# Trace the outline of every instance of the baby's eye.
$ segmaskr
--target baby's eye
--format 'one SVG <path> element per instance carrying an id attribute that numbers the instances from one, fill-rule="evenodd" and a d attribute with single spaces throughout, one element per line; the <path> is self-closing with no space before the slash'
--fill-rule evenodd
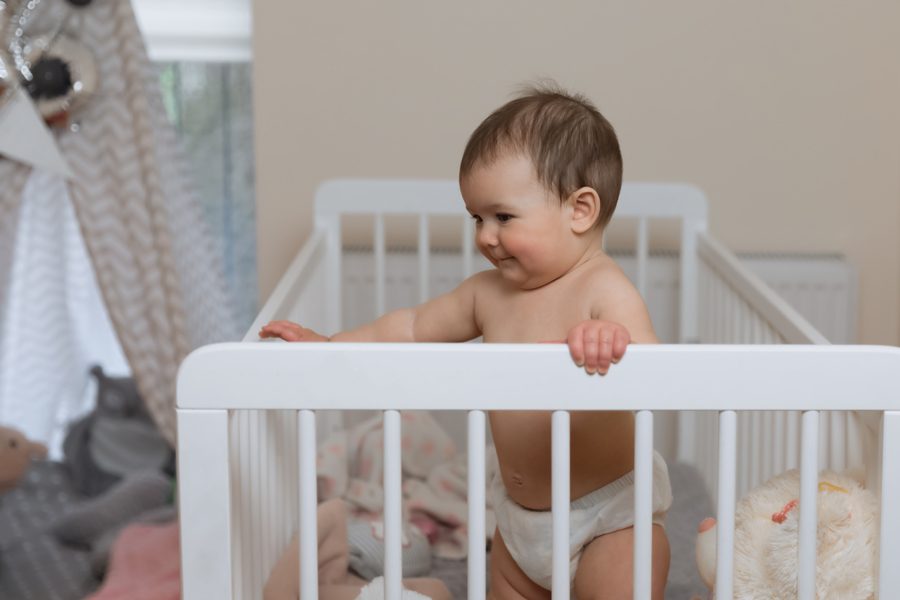
<path id="1" fill-rule="evenodd" d="M 512 218 L 513 218 L 512 215 L 504 213 L 498 213 L 497 216 L 498 221 L 502 223 L 506 222 Z"/>

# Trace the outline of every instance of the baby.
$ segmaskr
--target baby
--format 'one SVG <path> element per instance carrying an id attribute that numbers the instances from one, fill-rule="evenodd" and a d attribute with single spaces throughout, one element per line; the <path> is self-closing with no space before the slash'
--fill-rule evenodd
<path id="1" fill-rule="evenodd" d="M 477 247 L 495 268 L 473 275 L 453 291 L 416 307 L 394 311 L 361 328 L 327 337 L 288 321 L 275 321 L 261 328 L 260 337 L 279 337 L 288 341 L 463 342 L 483 335 L 484 342 L 523 343 L 564 340 L 575 363 L 589 374 L 604 374 L 623 357 L 629 343 L 657 343 L 645 303 L 625 275 L 601 247 L 601 237 L 615 209 L 621 185 L 622 161 L 617 138 L 611 125 L 586 98 L 544 87 L 531 89 L 489 115 L 472 134 L 462 157 L 459 180 L 465 204 L 474 221 Z M 577 599 L 632 597 L 634 424 L 631 412 L 572 412 L 571 421 L 570 581 Z M 500 474 L 488 487 L 498 523 L 492 547 L 490 575 L 492 599 L 549 598 L 551 583 L 551 474 L 550 413 L 497 411 L 489 414 Z M 663 599 L 669 563 L 669 546 L 662 524 L 672 499 L 666 465 L 658 454 L 654 456 L 652 598 Z"/>

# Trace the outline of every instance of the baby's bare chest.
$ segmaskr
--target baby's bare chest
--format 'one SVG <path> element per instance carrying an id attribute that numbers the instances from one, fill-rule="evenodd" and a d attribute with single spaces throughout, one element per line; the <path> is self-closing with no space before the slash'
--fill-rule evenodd
<path id="1" fill-rule="evenodd" d="M 591 300 L 576 290 L 565 291 L 560 289 L 560 293 L 536 292 L 524 292 L 516 294 L 499 294 L 494 298 L 489 298 L 479 306 L 484 341 L 498 343 L 526 343 L 563 341 L 570 329 L 582 321 L 591 318 Z"/>

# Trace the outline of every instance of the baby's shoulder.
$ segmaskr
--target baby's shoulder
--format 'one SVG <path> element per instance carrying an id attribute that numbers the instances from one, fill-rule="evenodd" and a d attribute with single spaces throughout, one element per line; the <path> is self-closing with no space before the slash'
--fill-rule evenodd
<path id="1" fill-rule="evenodd" d="M 585 294 L 589 307 L 591 318 L 607 320 L 622 324 L 627 328 L 631 336 L 632 341 L 640 343 L 654 343 L 658 341 L 654 332 L 650 316 L 644 300 L 636 287 L 621 268 L 610 258 L 597 268 L 590 280 L 590 288 Z"/>
<path id="2" fill-rule="evenodd" d="M 580 281 L 583 285 L 596 289 L 605 290 L 628 289 L 635 289 L 631 281 L 616 261 L 604 254 L 603 256 L 590 262 L 587 267 Z"/>
<path id="3" fill-rule="evenodd" d="M 488 270 L 473 274 L 464 280 L 451 294 L 458 296 L 461 295 L 468 298 L 474 298 L 485 297 L 490 294 L 494 294 L 500 287 L 502 282 L 496 270 Z"/>
<path id="4" fill-rule="evenodd" d="M 600 260 L 592 261 L 579 281 L 580 292 L 592 299 L 595 306 L 609 303 L 644 304 L 636 287 L 618 264 L 611 257 L 605 256 Z"/>

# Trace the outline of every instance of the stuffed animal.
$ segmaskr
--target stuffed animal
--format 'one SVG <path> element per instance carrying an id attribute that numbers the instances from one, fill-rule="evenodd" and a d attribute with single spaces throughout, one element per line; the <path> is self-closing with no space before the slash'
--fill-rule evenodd
<path id="1" fill-rule="evenodd" d="M 20 431 L 5 427 L 0 427 L 0 494 L 16 487 L 30 465 L 32 459 L 44 459 L 47 454 L 47 447 L 40 443 L 29 441 Z"/>
<path id="2" fill-rule="evenodd" d="M 94 410 L 70 425 L 63 443 L 64 461 L 73 485 L 81 494 L 92 497 L 99 496 L 128 476 L 148 471 L 165 471 L 173 461 L 173 452 L 156 427 L 145 407 L 134 380 L 129 377 L 112 377 L 104 373 L 102 367 L 96 366 L 90 372 L 97 382 L 96 406 Z"/>
<path id="3" fill-rule="evenodd" d="M 734 551 L 734 598 L 738 600 L 760 599 L 775 600 L 796 598 L 799 527 L 799 471 L 791 470 L 770 480 L 753 490 L 738 503 L 735 514 Z M 872 492 L 863 488 L 860 477 L 824 471 L 820 475 L 817 499 L 817 544 L 816 595 L 818 599 L 873 600 L 876 586 L 877 500 Z M 696 546 L 698 568 L 702 578 L 710 590 L 714 590 L 716 561 L 716 524 L 714 519 L 706 519 L 700 525 Z"/>

